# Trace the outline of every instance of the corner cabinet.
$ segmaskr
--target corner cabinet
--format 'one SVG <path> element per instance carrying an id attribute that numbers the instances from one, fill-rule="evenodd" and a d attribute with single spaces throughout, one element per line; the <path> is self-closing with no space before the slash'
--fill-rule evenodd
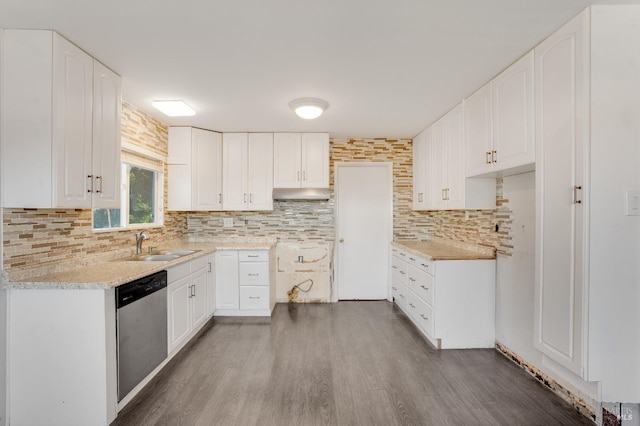
<path id="1" fill-rule="evenodd" d="M 329 188 L 329 133 L 274 133 L 274 188 Z"/>
<path id="2" fill-rule="evenodd" d="M 442 260 L 434 261 L 393 246 L 391 250 L 392 255 L 391 262 L 392 269 L 391 290 L 394 302 L 409 318 L 423 335 L 438 349 L 491 348 L 495 347 L 495 260 Z"/>
<path id="3" fill-rule="evenodd" d="M 177 211 L 217 211 L 222 210 L 222 135 L 216 132 L 190 127 L 169 127 L 168 169 L 168 210 Z"/>
<path id="4" fill-rule="evenodd" d="M 223 133 L 223 187 L 222 198 L 223 210 L 230 211 L 273 211 L 273 133 Z"/>
<path id="5" fill-rule="evenodd" d="M 215 316 L 270 316 L 275 304 L 275 280 L 270 266 L 274 264 L 273 251 L 265 250 L 246 251 L 228 250 L 215 252 L 216 286 L 216 305 Z"/>
<path id="6" fill-rule="evenodd" d="M 5 30 L 2 37 L 3 67 L 1 122 L 3 147 L 4 207 L 47 208 L 117 208 L 120 204 L 120 159 L 121 85 L 120 77 L 55 32 L 39 30 Z"/>
<path id="7" fill-rule="evenodd" d="M 531 171 L 535 169 L 534 112 L 534 52 L 531 51 L 525 55 L 464 101 L 464 125 L 466 166 L 465 173 L 466 177 L 485 176 L 503 176 Z"/>

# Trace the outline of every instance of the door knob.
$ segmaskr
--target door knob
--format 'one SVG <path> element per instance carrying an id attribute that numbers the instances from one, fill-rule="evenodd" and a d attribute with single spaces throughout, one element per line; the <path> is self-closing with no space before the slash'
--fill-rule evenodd
<path id="1" fill-rule="evenodd" d="M 344 238 L 340 238 L 339 242 L 342 243 L 344 242 Z"/>

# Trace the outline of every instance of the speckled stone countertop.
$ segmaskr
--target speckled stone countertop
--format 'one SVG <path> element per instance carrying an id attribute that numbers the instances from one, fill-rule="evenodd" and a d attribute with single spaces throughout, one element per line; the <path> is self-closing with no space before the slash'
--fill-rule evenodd
<path id="1" fill-rule="evenodd" d="M 472 260 L 495 259 L 495 251 L 489 248 L 473 250 L 439 242 L 427 240 L 428 241 L 399 241 L 391 243 L 396 247 L 426 258 L 433 260 Z"/>
<path id="2" fill-rule="evenodd" d="M 54 272 L 36 276 L 25 279 L 5 282 L 4 287 L 8 289 L 109 289 L 159 271 L 219 250 L 269 250 L 274 246 L 275 242 L 185 242 L 181 241 L 158 249 L 165 250 L 199 250 L 195 253 L 169 261 L 133 261 L 122 258 L 109 261 L 100 262 L 87 266 L 60 272 Z"/>

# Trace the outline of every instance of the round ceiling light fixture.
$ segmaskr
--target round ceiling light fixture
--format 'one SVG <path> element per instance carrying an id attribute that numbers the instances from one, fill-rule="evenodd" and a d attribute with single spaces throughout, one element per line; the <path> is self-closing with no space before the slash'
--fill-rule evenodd
<path id="1" fill-rule="evenodd" d="M 314 119 L 319 117 L 329 106 L 327 102 L 321 99 L 317 98 L 301 98 L 293 100 L 289 104 L 290 108 L 293 109 L 298 116 L 304 119 Z"/>

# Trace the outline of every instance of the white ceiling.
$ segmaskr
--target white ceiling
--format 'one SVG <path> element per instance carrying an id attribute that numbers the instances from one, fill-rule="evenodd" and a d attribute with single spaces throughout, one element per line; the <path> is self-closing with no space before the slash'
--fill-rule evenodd
<path id="1" fill-rule="evenodd" d="M 333 137 L 412 137 L 465 97 L 590 4 L 620 1 L 564 0 L 167 0 L 0 0 L 0 27 L 55 29 L 123 76 L 123 98 L 171 125 L 190 125 L 221 131 L 329 131 Z M 297 97 L 320 97 L 331 103 L 328 111 L 316 121 L 298 119 L 287 105 Z M 198 111 L 195 117 L 169 119 L 151 108 L 152 99 L 183 99 Z"/>

